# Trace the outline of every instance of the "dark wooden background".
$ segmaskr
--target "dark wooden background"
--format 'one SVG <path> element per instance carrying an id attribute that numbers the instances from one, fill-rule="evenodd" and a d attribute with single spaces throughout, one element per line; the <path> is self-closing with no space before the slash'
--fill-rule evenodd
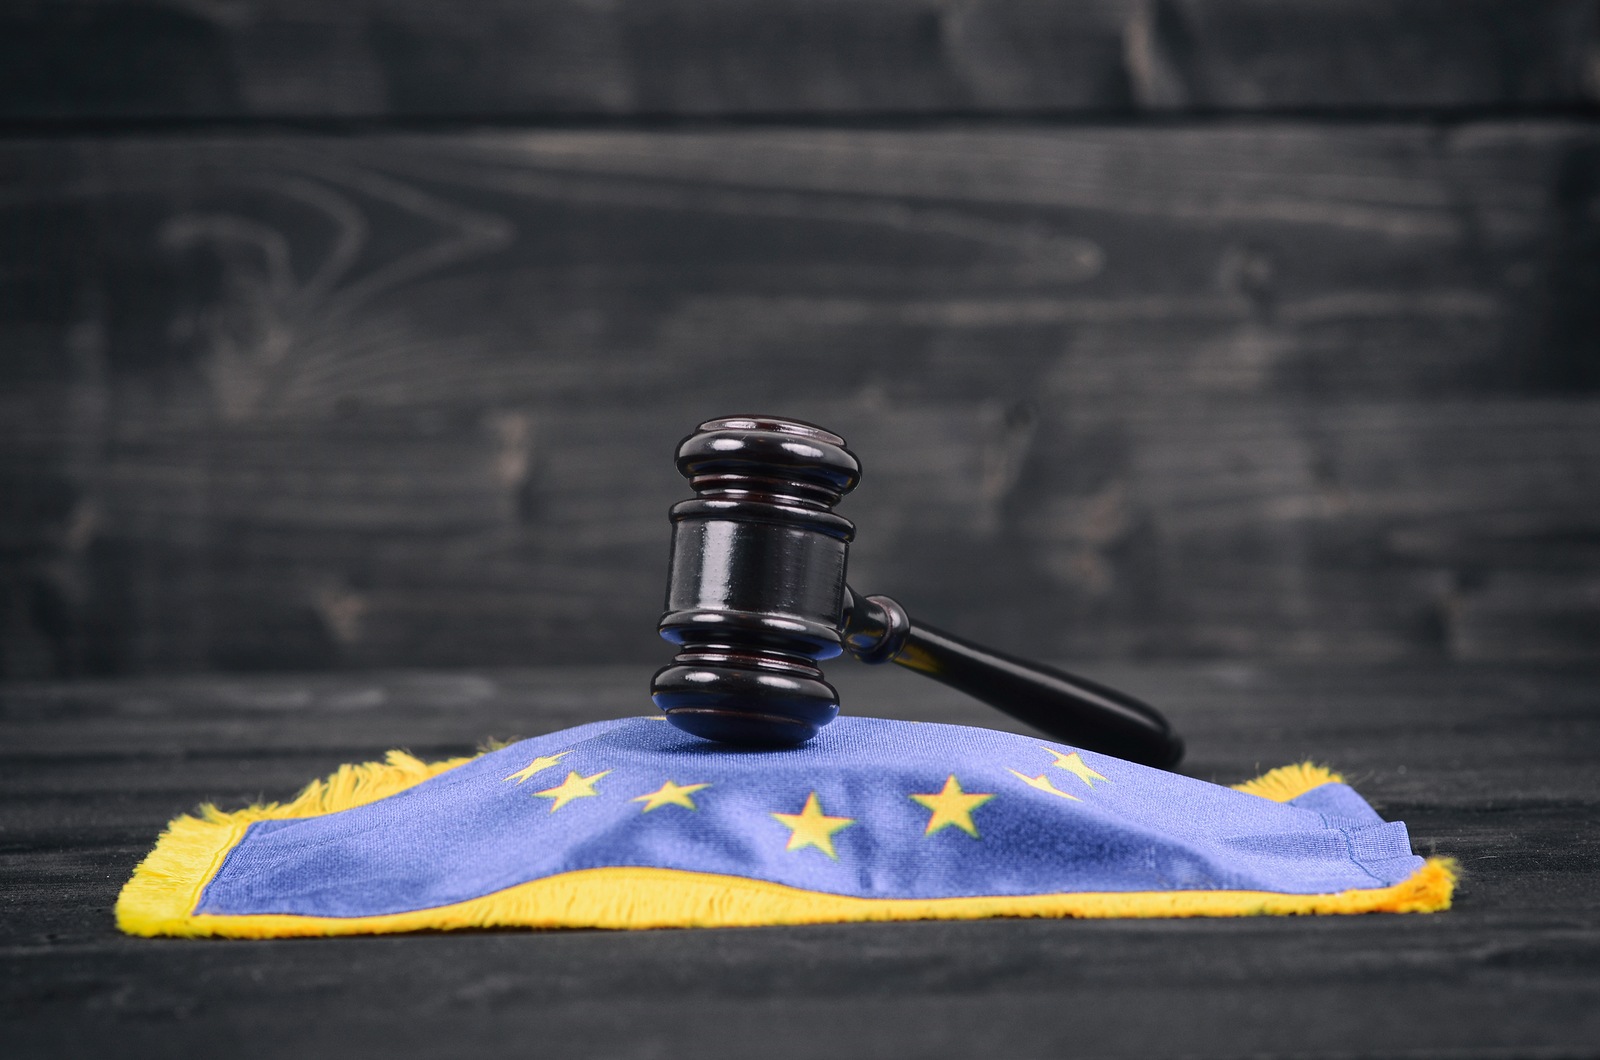
<path id="1" fill-rule="evenodd" d="M 675 441 L 707 415 L 762 410 L 811 418 L 847 435 L 864 460 L 852 581 L 899 597 L 928 620 L 1036 655 L 1095 659 L 1562 662 L 1594 658 L 1600 626 L 1600 12 L 1596 2 L 802 0 L 587 2 L 324 0 L 12 0 L 0 14 L 0 676 L 37 678 L 195 671 L 658 661 L 669 504 L 686 494 L 669 461 Z"/>
<path id="2" fill-rule="evenodd" d="M 1592 1057 L 1600 1030 L 1600 679 L 1600 0 L 11 0 L 0 5 L 0 679 L 0 1054 L 23 1056 L 772 1056 Z M 674 443 L 705 416 L 743 410 L 798 414 L 844 432 L 865 460 L 852 579 L 939 624 L 1028 654 L 1063 658 L 1162 707 L 1189 741 L 1188 773 L 1224 784 L 1308 756 L 1337 766 L 1425 852 L 1461 859 L 1457 908 L 1437 916 L 1168 921 L 997 921 L 638 933 L 478 933 L 286 943 L 195 943 L 119 936 L 110 905 L 166 820 L 204 800 L 235 808 L 399 745 L 428 758 L 647 708 L 643 680 L 668 654 L 653 632 L 664 586 Z M 845 665 L 833 669 L 848 710 L 1003 727 L 1006 717 L 910 675 Z"/>

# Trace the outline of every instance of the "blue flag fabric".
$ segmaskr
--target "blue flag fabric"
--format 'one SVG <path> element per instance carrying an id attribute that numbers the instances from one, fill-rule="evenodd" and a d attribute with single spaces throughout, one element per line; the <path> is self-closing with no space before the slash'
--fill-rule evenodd
<path id="1" fill-rule="evenodd" d="M 1404 824 L 1386 821 L 1332 774 L 1303 769 L 1251 794 L 1062 745 L 986 729 L 846 717 L 797 750 L 753 751 L 708 744 L 649 717 L 595 723 L 517 743 L 473 759 L 429 767 L 400 755 L 386 765 L 347 769 L 292 804 L 177 819 L 123 892 L 118 921 L 132 933 L 258 937 L 481 926 L 655 927 L 1001 915 L 1126 916 L 1430 910 L 1449 905 L 1450 866 L 1413 855 Z"/>

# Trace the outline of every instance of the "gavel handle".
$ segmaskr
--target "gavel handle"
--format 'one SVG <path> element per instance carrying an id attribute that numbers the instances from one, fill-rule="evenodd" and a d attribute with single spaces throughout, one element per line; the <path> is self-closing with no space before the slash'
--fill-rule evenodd
<path id="1" fill-rule="evenodd" d="M 1183 742 L 1154 708 L 1129 695 L 1064 672 L 986 649 L 910 619 L 902 606 L 886 596 L 861 597 L 846 590 L 845 649 L 866 663 L 892 662 L 928 676 L 968 694 L 1044 732 L 1059 741 L 1166 770 L 1176 766 L 1184 754 Z"/>

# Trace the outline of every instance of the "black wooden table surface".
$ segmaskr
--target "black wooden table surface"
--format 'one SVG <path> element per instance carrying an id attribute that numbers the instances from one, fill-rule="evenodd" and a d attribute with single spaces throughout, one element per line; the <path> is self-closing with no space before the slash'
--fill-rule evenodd
<path id="1" fill-rule="evenodd" d="M 1088 668 L 1091 674 L 1162 703 L 1190 739 L 1189 774 L 1226 783 L 1305 757 L 1335 765 L 1387 816 L 1407 821 L 1416 851 L 1457 856 L 1465 873 L 1454 910 L 1438 915 L 1171 921 L 990 921 L 639 932 L 496 932 L 277 942 L 146 940 L 119 936 L 110 911 L 119 888 L 169 817 L 210 799 L 226 807 L 285 795 L 343 762 L 370 759 L 397 745 L 427 758 L 464 753 L 486 737 L 529 736 L 585 721 L 642 712 L 646 674 L 632 669 L 373 673 L 293 677 L 221 677 L 9 686 L 0 690 L 0 939 L 5 1055 L 385 1056 L 450 1054 L 649 1057 L 848 1056 L 1589 1056 L 1600 1052 L 1600 773 L 1600 671 L 1458 668 L 1375 671 L 1167 665 Z M 1005 718 L 910 675 L 836 667 L 848 711 L 1004 727 Z"/>

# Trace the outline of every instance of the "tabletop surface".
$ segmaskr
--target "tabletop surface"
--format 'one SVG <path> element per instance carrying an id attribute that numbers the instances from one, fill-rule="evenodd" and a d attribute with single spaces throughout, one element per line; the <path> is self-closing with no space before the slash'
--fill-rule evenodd
<path id="1" fill-rule="evenodd" d="M 0 1022 L 8 1055 L 410 1056 L 454 1053 L 642 1057 L 1062 1055 L 1522 1057 L 1591 1056 L 1600 1046 L 1600 770 L 1600 670 L 1418 667 L 1378 670 L 1166 664 L 1085 667 L 1085 673 L 1160 704 L 1188 739 L 1187 774 L 1227 784 L 1308 757 L 1335 767 L 1387 817 L 1406 821 L 1417 853 L 1453 855 L 1465 870 L 1454 910 L 1435 915 L 1163 921 L 1002 920 L 639 932 L 489 932 L 278 942 L 147 940 L 120 936 L 110 914 L 118 890 L 168 819 L 207 800 L 227 808 L 284 796 L 343 762 L 369 760 L 396 746 L 430 759 L 468 752 L 485 739 L 535 735 L 578 723 L 645 712 L 648 674 L 625 668 L 186 678 L 0 686 Z M 909 674 L 836 667 L 847 712 L 1013 728 L 1005 717 Z"/>

